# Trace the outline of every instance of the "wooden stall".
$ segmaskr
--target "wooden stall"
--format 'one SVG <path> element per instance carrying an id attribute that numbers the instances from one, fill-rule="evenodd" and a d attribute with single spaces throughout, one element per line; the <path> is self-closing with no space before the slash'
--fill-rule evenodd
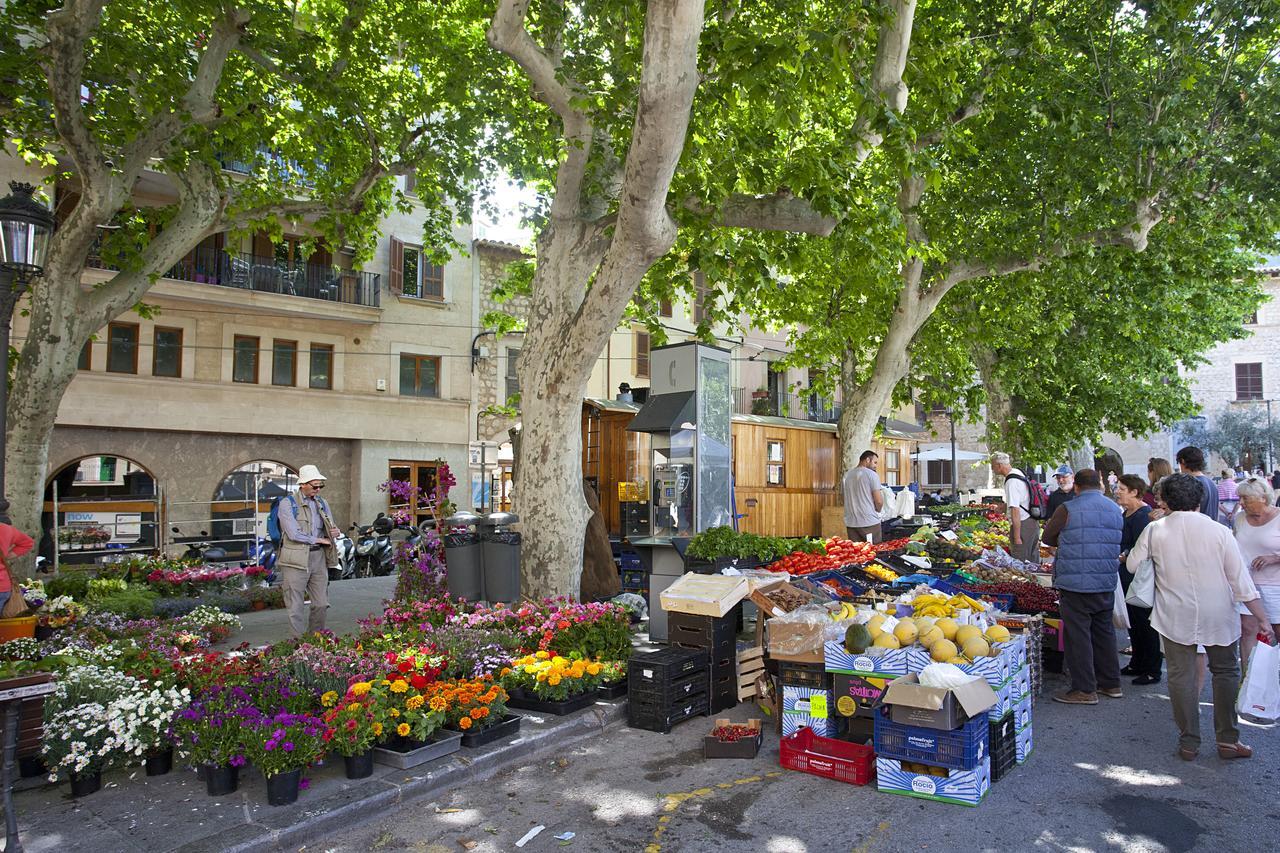
<path id="1" fill-rule="evenodd" d="M 780 536 L 816 536 L 820 534 L 822 508 L 842 503 L 837 476 L 839 449 L 835 424 L 768 416 L 734 415 L 732 419 L 732 446 L 735 508 L 741 531 Z M 585 401 L 582 415 L 584 476 L 596 485 L 610 535 L 622 536 L 624 504 L 619 500 L 618 483 L 637 483 L 641 494 L 648 494 L 648 435 L 627 432 L 626 427 L 639 409 L 639 405 L 591 398 Z M 911 444 L 916 440 L 903 432 L 891 431 L 890 436 L 872 445 L 880 455 L 880 475 L 883 482 L 901 486 L 909 481 Z"/>

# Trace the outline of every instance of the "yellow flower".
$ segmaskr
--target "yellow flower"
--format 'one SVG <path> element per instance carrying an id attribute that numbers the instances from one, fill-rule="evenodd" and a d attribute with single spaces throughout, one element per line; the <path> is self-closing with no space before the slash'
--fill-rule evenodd
<path id="1" fill-rule="evenodd" d="M 368 682 L 358 682 L 350 686 L 351 693 L 357 696 L 362 696 L 368 693 L 371 688 L 371 684 Z"/>
<path id="2" fill-rule="evenodd" d="M 408 683 L 403 680 L 394 681 L 390 686 L 390 690 L 394 693 L 405 693 L 408 689 Z"/>
<path id="3" fill-rule="evenodd" d="M 447 703 L 441 696 L 433 696 L 429 702 L 429 706 L 432 711 L 441 712 L 445 711 L 447 708 Z"/>
<path id="4" fill-rule="evenodd" d="M 551 659 L 553 664 L 560 667 L 563 667 L 569 664 L 568 660 L 562 657 L 557 655 Z"/>
<path id="5" fill-rule="evenodd" d="M 321 700 L 323 707 L 332 707 L 336 702 L 338 698 L 338 694 L 334 691 L 330 690 L 321 695 Z"/>
<path id="6" fill-rule="evenodd" d="M 545 681 L 547 677 L 545 672 L 538 672 L 535 679 L 539 682 Z"/>
<path id="7" fill-rule="evenodd" d="M 570 670 L 570 672 L 573 678 L 582 678 L 584 674 L 585 669 L 582 663 L 579 661 L 574 663 Z"/>
<path id="8" fill-rule="evenodd" d="M 383 725 L 379 722 L 374 722 L 372 726 L 372 731 L 375 736 L 380 736 L 383 731 Z"/>
<path id="9" fill-rule="evenodd" d="M 396 718 L 400 716 L 400 711 L 394 708 L 390 708 L 388 712 L 391 717 Z"/>
<path id="10" fill-rule="evenodd" d="M 360 710 L 362 706 L 359 702 L 353 702 L 346 705 L 346 710 L 354 712 Z"/>
<path id="11" fill-rule="evenodd" d="M 423 705 L 425 700 L 423 696 L 419 695 L 414 695 L 416 696 L 409 697 L 406 702 L 406 707 L 411 710 L 415 710 L 419 708 Z"/>
<path id="12" fill-rule="evenodd" d="M 603 669 L 600 663 L 593 662 L 586 665 L 586 671 L 589 675 L 594 676 L 599 675 Z"/>
<path id="13" fill-rule="evenodd" d="M 399 736 L 403 737 L 408 736 L 411 730 L 410 726 L 406 723 L 400 723 L 397 727 L 396 731 Z"/>
<path id="14" fill-rule="evenodd" d="M 561 681 L 561 676 L 557 673 L 553 672 L 547 679 L 548 683 L 553 686 L 558 685 Z"/>
<path id="15" fill-rule="evenodd" d="M 539 650 L 536 654 L 535 657 L 540 660 L 546 660 L 550 657 L 549 653 L 543 650 Z"/>

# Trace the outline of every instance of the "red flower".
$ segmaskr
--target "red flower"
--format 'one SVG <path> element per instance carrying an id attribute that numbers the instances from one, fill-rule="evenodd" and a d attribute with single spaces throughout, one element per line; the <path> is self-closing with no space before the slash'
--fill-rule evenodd
<path id="1" fill-rule="evenodd" d="M 413 667 L 413 663 L 410 661 L 403 661 L 398 664 L 397 668 L 400 673 L 408 673 Z"/>
<path id="2" fill-rule="evenodd" d="M 557 623 L 557 628 L 560 630 L 566 630 L 570 627 L 570 623 L 565 620 L 559 620 Z"/>
<path id="3" fill-rule="evenodd" d="M 425 689 L 430 684 L 430 680 L 426 677 L 419 674 L 415 674 L 410 679 L 410 683 L 415 689 L 420 690 Z"/>

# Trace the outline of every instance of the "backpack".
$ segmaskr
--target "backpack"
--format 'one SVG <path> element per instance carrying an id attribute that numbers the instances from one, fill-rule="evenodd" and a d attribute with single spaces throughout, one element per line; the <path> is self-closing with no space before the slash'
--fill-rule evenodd
<path id="1" fill-rule="evenodd" d="M 1017 479 L 1027 484 L 1029 496 L 1028 505 L 1028 517 L 1038 520 L 1045 520 L 1048 516 L 1048 494 L 1043 485 L 1037 480 L 1033 480 L 1021 475 L 1010 473 L 1004 480 Z"/>
<path id="2" fill-rule="evenodd" d="M 266 524 L 267 530 L 267 537 L 278 552 L 282 543 L 283 535 L 278 516 L 280 504 L 284 499 L 289 501 L 296 520 L 298 509 L 296 499 L 291 495 L 284 495 L 275 499 L 272 503 L 268 515 Z"/>

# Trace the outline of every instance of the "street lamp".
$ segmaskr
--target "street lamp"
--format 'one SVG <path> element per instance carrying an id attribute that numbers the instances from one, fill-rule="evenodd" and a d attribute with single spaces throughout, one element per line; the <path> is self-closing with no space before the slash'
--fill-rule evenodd
<path id="1" fill-rule="evenodd" d="M 11 194 L 0 200 L 0 351 L 7 369 L 12 315 L 16 304 L 34 279 L 42 274 L 51 237 L 56 227 L 55 219 L 50 211 L 34 199 L 35 187 L 27 183 L 13 181 L 9 183 Z M 5 469 L 7 422 L 7 398 L 8 386 L 6 369 L 5 381 L 0 381 L 0 522 L 9 523 L 9 503 L 5 495 Z"/>

